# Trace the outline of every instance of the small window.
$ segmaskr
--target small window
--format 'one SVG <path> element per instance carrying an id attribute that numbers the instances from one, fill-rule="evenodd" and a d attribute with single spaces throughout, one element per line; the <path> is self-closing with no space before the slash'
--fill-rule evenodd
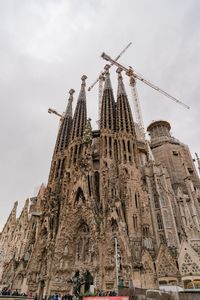
<path id="1" fill-rule="evenodd" d="M 158 228 L 159 230 L 163 229 L 162 221 L 161 216 L 158 212 L 157 216 L 157 220 Z"/>
<path id="2" fill-rule="evenodd" d="M 143 236 L 145 237 L 149 237 L 149 225 L 145 224 L 144 226 L 143 224 Z"/>
<path id="3" fill-rule="evenodd" d="M 137 223 L 137 216 L 135 214 L 133 217 L 133 225 L 135 230 L 137 230 L 138 225 L 137 227 L 138 224 Z"/>
<path id="4" fill-rule="evenodd" d="M 188 170 L 189 174 L 191 174 L 192 175 L 194 171 L 193 170 L 193 169 L 189 167 Z"/>
<path id="5" fill-rule="evenodd" d="M 174 156 L 178 156 L 178 151 L 174 150 L 175 151 L 172 151 Z"/>

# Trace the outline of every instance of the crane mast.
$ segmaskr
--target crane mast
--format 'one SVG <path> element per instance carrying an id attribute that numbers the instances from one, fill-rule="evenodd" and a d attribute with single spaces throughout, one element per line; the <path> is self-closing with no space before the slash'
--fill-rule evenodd
<path id="1" fill-rule="evenodd" d="M 133 98 L 133 102 L 135 115 L 136 118 L 135 119 L 137 125 L 135 125 L 139 127 L 137 128 L 136 129 L 137 137 L 143 141 L 145 140 L 145 130 L 142 116 L 140 104 L 138 95 L 136 87 L 136 82 L 133 76 L 130 77 L 130 82 L 131 90 Z"/>
<path id="2" fill-rule="evenodd" d="M 49 114 L 53 113 L 54 114 L 60 117 L 61 118 L 63 118 L 63 115 L 62 114 L 57 112 L 55 109 L 49 108 L 48 111 Z"/>
<path id="3" fill-rule="evenodd" d="M 200 161 L 199 157 L 197 153 L 195 153 L 195 154 L 197 161 L 199 173 L 200 175 Z"/>

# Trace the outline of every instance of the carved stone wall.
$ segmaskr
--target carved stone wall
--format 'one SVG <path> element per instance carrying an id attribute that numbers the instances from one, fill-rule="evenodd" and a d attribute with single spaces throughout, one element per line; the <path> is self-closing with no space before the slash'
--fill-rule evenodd
<path id="1" fill-rule="evenodd" d="M 47 187 L 42 186 L 37 196 L 26 202 L 20 217 L 16 218 L 16 203 L 0 236 L 0 279 L 2 285 L 25 292 L 37 293 L 41 300 L 43 296 L 58 292 L 63 294 L 85 292 L 92 283 L 97 290 L 116 290 L 116 260 L 119 279 L 127 286 L 132 282 L 134 286 L 145 288 L 157 288 L 160 282 L 180 282 L 188 276 L 200 276 L 199 263 L 200 250 L 199 245 L 200 198 L 199 181 L 187 148 L 169 135 L 170 126 L 168 122 L 159 121 L 152 129 L 152 156 L 146 142 L 137 139 L 130 109 L 120 71 L 118 77 L 119 82 L 117 99 L 115 103 L 108 72 L 107 72 L 102 104 L 101 126 L 100 130 L 92 131 L 90 120 L 86 118 L 86 103 L 85 84 L 86 76 L 82 76 L 82 84 L 73 120 L 72 117 L 72 93 L 65 116 L 61 120 L 61 124 L 52 161 Z"/>

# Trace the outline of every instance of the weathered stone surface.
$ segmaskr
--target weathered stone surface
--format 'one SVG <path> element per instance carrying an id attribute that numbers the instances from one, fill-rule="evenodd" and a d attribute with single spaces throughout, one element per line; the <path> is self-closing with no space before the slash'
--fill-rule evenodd
<path id="1" fill-rule="evenodd" d="M 116 241 L 118 251 L 117 260 L 119 280 L 127 286 L 132 282 L 133 286 L 145 288 L 155 288 L 161 283 L 191 281 L 200 278 L 200 237 L 199 233 L 200 211 L 200 183 L 189 151 L 186 146 L 170 136 L 170 126 L 168 122 L 162 121 L 155 122 L 148 127 L 152 138 L 150 145 L 152 149 L 152 154 L 147 144 L 138 138 L 121 75 L 118 76 L 119 84 L 117 99 L 115 103 L 108 72 L 107 72 L 102 104 L 100 130 L 93 132 L 86 113 L 85 75 L 82 79 L 82 84 L 74 116 L 72 119 L 72 92 L 70 96 L 66 112 L 62 119 L 51 164 L 47 187 L 42 186 L 37 196 L 26 201 L 20 217 L 16 219 L 16 202 L 0 236 L 0 275 L 1 285 L 27 293 L 36 293 L 41 297 L 56 292 L 69 293 L 87 290 L 88 284 L 93 284 L 97 290 L 116 290 Z"/>

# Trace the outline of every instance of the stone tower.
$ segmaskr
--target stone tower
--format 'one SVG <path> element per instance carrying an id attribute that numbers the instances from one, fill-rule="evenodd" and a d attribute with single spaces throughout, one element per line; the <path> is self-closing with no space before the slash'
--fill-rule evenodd
<path id="1" fill-rule="evenodd" d="M 198 282 L 200 269 L 199 266 L 200 260 L 200 182 L 188 146 L 171 136 L 170 131 L 171 127 L 168 122 L 161 120 L 150 124 L 147 130 L 149 131 L 151 139 L 151 147 L 155 160 L 159 163 L 166 169 L 168 178 L 168 184 L 170 184 L 168 191 L 168 195 L 171 194 L 173 214 L 180 243 L 177 248 L 178 251 L 177 260 L 179 267 L 179 272 L 185 287 L 194 287 L 196 282 Z M 158 180 L 159 189 L 166 194 L 166 187 L 163 186 L 162 175 Z M 166 282 L 166 278 L 162 277 L 161 281 Z"/>

